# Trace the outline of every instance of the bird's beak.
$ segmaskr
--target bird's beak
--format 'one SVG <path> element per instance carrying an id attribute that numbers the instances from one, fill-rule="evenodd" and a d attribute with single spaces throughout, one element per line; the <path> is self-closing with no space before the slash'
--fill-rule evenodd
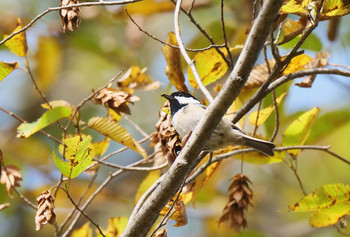
<path id="1" fill-rule="evenodd" d="M 160 95 L 165 98 L 170 101 L 170 100 L 175 99 L 170 95 L 164 94 Z"/>

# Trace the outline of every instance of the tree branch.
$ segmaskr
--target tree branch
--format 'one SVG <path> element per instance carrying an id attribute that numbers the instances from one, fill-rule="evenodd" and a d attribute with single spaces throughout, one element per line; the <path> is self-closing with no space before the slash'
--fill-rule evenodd
<path id="1" fill-rule="evenodd" d="M 166 204 L 175 194 L 179 189 L 183 181 L 187 175 L 193 168 L 196 163 L 199 154 L 203 146 L 227 110 L 230 105 L 239 94 L 245 83 L 264 44 L 269 31 L 284 0 L 266 0 L 249 34 L 245 45 L 235 67 L 218 95 L 215 99 L 209 106 L 206 111 L 205 115 L 194 130 L 182 151 L 170 168 L 161 182 L 129 222 L 121 237 L 132 236 L 145 236 L 149 231 L 158 217 L 161 210 Z"/>

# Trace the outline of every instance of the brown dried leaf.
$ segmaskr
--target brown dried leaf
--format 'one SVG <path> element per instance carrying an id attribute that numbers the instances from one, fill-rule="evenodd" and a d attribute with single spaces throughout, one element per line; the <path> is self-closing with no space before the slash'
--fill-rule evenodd
<path id="1" fill-rule="evenodd" d="M 315 57 L 308 65 L 308 69 L 324 67 L 326 66 L 328 62 L 328 57 L 329 59 L 330 55 L 328 52 L 318 52 Z M 314 75 L 310 75 L 305 77 L 305 78 L 302 82 L 298 83 L 295 83 L 295 85 L 305 88 L 311 88 L 314 81 L 317 75 L 316 74 Z"/>
<path id="2" fill-rule="evenodd" d="M 55 209 L 54 202 L 54 198 L 49 191 L 43 191 L 37 198 L 37 209 L 35 218 L 36 230 L 37 231 L 39 231 L 42 227 L 48 223 L 54 225 L 56 221 L 56 216 L 54 212 L 54 207 Z"/>
<path id="3" fill-rule="evenodd" d="M 182 91 L 188 92 L 188 88 L 185 84 L 185 79 L 182 68 L 181 63 L 181 58 L 180 49 L 172 47 L 168 45 L 164 45 L 162 48 L 162 52 L 167 63 L 167 65 L 165 69 L 166 74 L 171 83 L 175 86 L 177 90 Z M 172 45 L 178 46 L 177 39 L 176 41 L 175 35 L 173 32 L 169 32 L 167 37 L 166 42 Z"/>
<path id="4" fill-rule="evenodd" d="M 103 88 L 103 89 L 94 94 L 93 102 L 97 104 L 102 104 L 107 108 L 109 108 L 113 110 L 118 114 L 123 113 L 130 114 L 130 110 L 128 106 L 128 103 L 132 103 L 140 100 L 139 99 L 139 98 L 127 92 L 112 88 Z"/>
<path id="5" fill-rule="evenodd" d="M 167 100 L 161 109 L 160 108 L 159 115 L 159 119 L 156 124 L 156 128 L 157 132 L 154 134 L 153 139 L 150 146 L 155 148 L 156 155 L 158 160 L 162 159 L 163 162 L 165 158 L 170 166 L 177 156 L 177 154 L 182 148 L 182 144 L 181 140 L 179 136 L 173 127 L 171 123 L 171 118 L 170 114 L 164 111 L 170 111 L 169 107 L 169 103 Z"/>
<path id="6" fill-rule="evenodd" d="M 20 186 L 19 181 L 23 180 L 22 179 L 22 177 L 18 167 L 14 165 L 5 165 L 1 171 L 1 174 L 0 183 L 4 184 L 6 187 L 6 189 L 10 197 L 13 198 L 12 192 L 12 188 L 14 187 L 18 187 Z"/>
<path id="7" fill-rule="evenodd" d="M 6 208 L 10 206 L 10 203 L 3 203 L 5 204 L 0 204 L 0 211 L 1 211 Z"/>
<path id="8" fill-rule="evenodd" d="M 249 205 L 251 201 L 253 195 L 252 191 L 249 187 L 249 183 L 251 183 L 247 176 L 242 174 L 238 174 L 233 178 L 233 182 L 228 189 L 229 193 L 229 200 L 224 209 L 222 215 L 219 220 L 219 225 L 224 222 L 229 222 L 230 227 L 239 232 L 242 228 L 247 228 L 246 212 Z"/>
<path id="9" fill-rule="evenodd" d="M 141 68 L 137 66 L 133 66 L 129 68 L 129 69 L 123 76 L 122 78 L 118 80 L 117 85 L 123 89 L 123 91 L 130 91 L 130 89 L 151 90 L 153 90 L 159 88 L 161 82 L 157 81 L 153 81 L 149 75 L 145 73 L 147 69 L 148 68 L 145 68 L 141 69 Z"/>
<path id="10" fill-rule="evenodd" d="M 181 195 L 179 195 L 179 197 L 175 203 L 174 208 L 172 211 L 173 212 L 170 218 L 171 219 L 175 220 L 176 222 L 173 227 L 177 227 L 186 225 L 188 221 L 186 209 L 183 199 Z M 162 210 L 160 213 L 160 215 L 164 216 L 172 205 L 177 194 L 167 203 L 167 204 Z"/>
<path id="11" fill-rule="evenodd" d="M 79 17 L 80 11 L 79 7 L 73 7 L 69 8 L 61 9 L 59 12 L 63 26 L 63 32 L 67 31 L 65 30 L 67 29 L 71 31 L 74 31 L 73 25 L 75 25 L 77 29 L 78 27 L 79 29 L 80 19 L 80 15 Z M 60 3 L 59 7 L 64 6 L 68 6 L 74 4 L 79 4 L 79 1 L 77 0 L 61 0 L 61 5 Z"/>

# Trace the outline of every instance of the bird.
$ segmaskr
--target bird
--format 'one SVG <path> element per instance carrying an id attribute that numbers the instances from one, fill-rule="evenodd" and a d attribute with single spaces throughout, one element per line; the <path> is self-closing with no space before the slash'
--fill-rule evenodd
<path id="1" fill-rule="evenodd" d="M 248 135 L 229 120 L 223 117 L 204 146 L 203 150 L 212 151 L 225 148 L 231 145 L 240 145 L 250 147 L 268 156 L 274 156 L 274 152 L 275 144 L 271 142 L 255 138 Z M 200 101 L 190 94 L 182 91 L 178 91 L 170 94 L 171 95 L 163 94 L 161 96 L 167 99 L 170 103 L 170 109 L 172 125 L 181 138 L 183 138 L 188 134 L 193 131 L 200 120 L 205 115 L 206 106 L 200 103 Z"/>

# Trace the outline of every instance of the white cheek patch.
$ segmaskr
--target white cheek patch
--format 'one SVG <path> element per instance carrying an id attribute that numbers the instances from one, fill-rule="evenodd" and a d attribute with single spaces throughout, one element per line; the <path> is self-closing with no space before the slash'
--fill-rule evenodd
<path id="1" fill-rule="evenodd" d="M 178 100 L 179 103 L 182 104 L 199 104 L 201 103 L 197 100 L 191 97 L 185 97 L 175 96 L 175 99 Z"/>

